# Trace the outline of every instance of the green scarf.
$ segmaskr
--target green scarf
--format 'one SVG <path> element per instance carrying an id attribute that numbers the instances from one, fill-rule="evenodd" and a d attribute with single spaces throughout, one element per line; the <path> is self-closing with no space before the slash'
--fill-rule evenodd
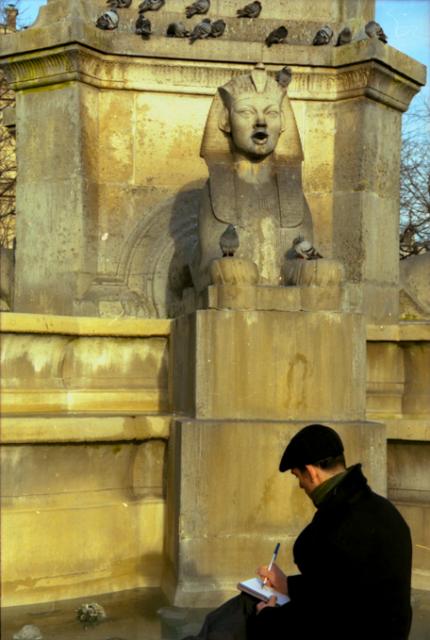
<path id="1" fill-rule="evenodd" d="M 320 507 L 328 496 L 332 491 L 343 479 L 348 473 L 348 469 L 331 477 L 326 480 L 313 490 L 310 496 L 316 508 Z"/>

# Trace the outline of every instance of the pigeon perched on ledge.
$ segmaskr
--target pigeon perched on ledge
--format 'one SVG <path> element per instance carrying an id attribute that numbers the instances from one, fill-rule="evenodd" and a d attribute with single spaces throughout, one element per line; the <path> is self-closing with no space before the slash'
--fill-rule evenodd
<path id="1" fill-rule="evenodd" d="M 252 2 L 246 5 L 241 9 L 237 9 L 237 18 L 256 18 L 260 15 L 262 8 L 262 3 L 257 0 L 254 2 Z"/>
<path id="2" fill-rule="evenodd" d="M 285 88 L 290 84 L 292 77 L 292 71 L 290 67 L 286 66 L 284 66 L 276 75 L 275 77 L 278 84 Z"/>
<path id="3" fill-rule="evenodd" d="M 210 7 L 210 0 L 196 0 L 194 3 L 186 7 L 186 18 L 190 18 L 195 15 L 200 14 L 205 14 L 209 11 Z"/>
<path id="4" fill-rule="evenodd" d="M 169 24 L 166 33 L 167 37 L 186 38 L 190 36 L 190 33 L 182 22 L 174 22 Z"/>
<path id="5" fill-rule="evenodd" d="M 214 21 L 211 26 L 211 37 L 217 38 L 222 36 L 224 33 L 226 26 L 225 20 L 219 19 L 215 21 Z"/>
<path id="6" fill-rule="evenodd" d="M 374 21 L 369 21 L 365 27 L 365 31 L 366 35 L 370 38 L 377 38 L 385 44 L 387 43 L 388 39 L 382 28 L 380 24 Z"/>
<path id="7" fill-rule="evenodd" d="M 190 36 L 190 44 L 192 44 L 198 39 L 204 39 L 208 38 L 211 34 L 212 28 L 211 23 L 211 19 L 205 18 L 199 23 L 195 26 Z"/>
<path id="8" fill-rule="evenodd" d="M 312 260 L 319 259 L 323 257 L 312 245 L 311 243 L 303 238 L 303 236 L 299 236 L 294 239 L 292 245 L 292 249 L 288 253 L 288 257 L 291 257 L 299 259 Z"/>
<path id="9" fill-rule="evenodd" d="M 273 44 L 280 44 L 284 43 L 287 37 L 288 33 L 288 29 L 284 26 L 280 26 L 272 31 L 267 37 L 265 41 L 266 45 L 270 48 Z"/>
<path id="10" fill-rule="evenodd" d="M 239 238 L 238 234 L 234 225 L 229 224 L 225 230 L 220 237 L 220 247 L 224 258 L 225 257 L 233 257 L 236 251 L 239 247 Z"/>
<path id="11" fill-rule="evenodd" d="M 336 46 L 342 46 L 348 44 L 352 41 L 352 32 L 350 28 L 349 27 L 345 27 L 339 34 L 337 39 Z"/>
<path id="12" fill-rule="evenodd" d="M 147 11 L 157 11 L 163 7 L 165 3 L 165 0 L 143 0 L 138 7 L 139 13 L 143 13 Z"/>
<path id="13" fill-rule="evenodd" d="M 141 36 L 143 39 L 148 40 L 152 33 L 152 27 L 151 23 L 149 19 L 145 18 L 143 13 L 138 16 L 136 21 L 135 28 L 135 33 Z"/>
<path id="14" fill-rule="evenodd" d="M 110 10 L 105 12 L 97 19 L 96 23 L 96 27 L 103 30 L 113 30 L 117 28 L 119 23 L 119 16 L 115 10 Z"/>
<path id="15" fill-rule="evenodd" d="M 316 46 L 325 45 L 329 44 L 333 36 L 333 31 L 329 25 L 326 25 L 320 29 L 316 34 L 313 40 L 313 45 Z"/>
<path id="16" fill-rule="evenodd" d="M 129 8 L 131 4 L 132 0 L 107 0 L 106 4 L 112 9 L 123 8 Z"/>

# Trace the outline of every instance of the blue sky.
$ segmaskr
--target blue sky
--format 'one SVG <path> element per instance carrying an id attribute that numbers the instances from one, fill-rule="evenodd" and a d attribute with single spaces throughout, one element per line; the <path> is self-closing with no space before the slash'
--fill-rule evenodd
<path id="1" fill-rule="evenodd" d="M 424 64 L 429 68 L 428 74 L 430 77 L 430 0 L 376 0 L 376 19 L 383 27 L 390 45 Z M 21 12 L 21 24 L 31 24 L 36 19 L 40 7 L 48 2 L 45 0 L 9 0 L 9 4 L 18 4 Z M 429 95 L 429 81 L 424 94 Z M 137 6 L 139 1 L 135 0 Z"/>

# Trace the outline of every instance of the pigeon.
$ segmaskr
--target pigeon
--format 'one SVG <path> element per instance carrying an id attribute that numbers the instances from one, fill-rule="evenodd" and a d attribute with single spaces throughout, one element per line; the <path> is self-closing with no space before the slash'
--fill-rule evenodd
<path id="1" fill-rule="evenodd" d="M 380 24 L 374 21 L 371 21 L 366 24 L 365 28 L 365 32 L 369 38 L 377 38 L 385 44 L 388 40 L 386 35 L 383 30 Z"/>
<path id="2" fill-rule="evenodd" d="M 151 33 L 152 35 L 151 23 L 149 19 L 145 18 L 143 13 L 138 16 L 135 25 L 135 33 L 141 35 L 143 39 L 149 40 Z"/>
<path id="3" fill-rule="evenodd" d="M 105 12 L 97 19 L 96 23 L 96 27 L 103 30 L 113 30 L 117 28 L 119 23 L 119 18 L 117 12 L 114 10 L 110 10 Z"/>
<path id="4" fill-rule="evenodd" d="M 323 257 L 312 245 L 311 243 L 303 238 L 303 236 L 299 236 L 293 240 L 293 250 L 295 255 L 294 257 L 298 259 L 302 259 L 311 260 L 319 259 Z"/>
<path id="5" fill-rule="evenodd" d="M 167 37 L 185 38 L 190 36 L 190 33 L 182 22 L 173 22 L 168 25 L 166 33 Z"/>
<path id="6" fill-rule="evenodd" d="M 260 15 L 262 8 L 262 3 L 257 0 L 246 5 L 241 9 L 237 9 L 237 18 L 256 18 Z"/>
<path id="7" fill-rule="evenodd" d="M 313 46 L 325 45 L 329 44 L 333 36 L 333 31 L 330 26 L 326 25 L 319 30 L 316 34 L 313 40 Z"/>
<path id="8" fill-rule="evenodd" d="M 196 0 L 194 3 L 186 7 L 186 17 L 189 18 L 197 14 L 205 14 L 209 11 L 210 5 L 210 0 Z"/>
<path id="9" fill-rule="evenodd" d="M 225 230 L 220 237 L 220 247 L 224 258 L 225 257 L 233 257 L 235 253 L 239 246 L 239 238 L 238 234 L 234 225 L 229 224 Z"/>
<path id="10" fill-rule="evenodd" d="M 284 26 L 280 26 L 271 32 L 267 37 L 265 41 L 266 45 L 270 47 L 275 44 L 284 43 L 286 39 L 288 34 L 288 29 Z"/>
<path id="11" fill-rule="evenodd" d="M 90 603 L 88 604 L 83 604 L 78 608 L 77 613 L 77 619 L 83 626 L 85 628 L 96 625 L 106 619 L 106 615 L 105 611 L 102 606 L 96 603 Z"/>
<path id="12" fill-rule="evenodd" d="M 211 37 L 217 38 L 222 36 L 225 30 L 226 26 L 225 20 L 219 19 L 215 21 L 214 21 L 211 26 Z"/>
<path id="13" fill-rule="evenodd" d="M 288 86 L 291 81 L 292 77 L 292 72 L 290 67 L 286 66 L 284 66 L 276 75 L 276 80 L 278 84 L 285 88 Z"/>
<path id="14" fill-rule="evenodd" d="M 129 8 L 131 4 L 132 0 L 107 0 L 106 4 L 109 5 L 110 9 L 123 8 Z"/>
<path id="15" fill-rule="evenodd" d="M 143 0 L 138 7 L 139 13 L 143 13 L 147 11 L 158 11 L 165 4 L 165 0 Z"/>
<path id="16" fill-rule="evenodd" d="M 196 25 L 193 30 L 190 36 L 190 45 L 198 39 L 203 39 L 208 38 L 211 34 L 212 29 L 211 26 L 211 19 L 206 18 Z"/>
<path id="17" fill-rule="evenodd" d="M 349 44 L 352 40 L 352 32 L 350 28 L 349 27 L 345 27 L 339 34 L 336 44 L 336 46 L 341 46 L 347 44 Z"/>

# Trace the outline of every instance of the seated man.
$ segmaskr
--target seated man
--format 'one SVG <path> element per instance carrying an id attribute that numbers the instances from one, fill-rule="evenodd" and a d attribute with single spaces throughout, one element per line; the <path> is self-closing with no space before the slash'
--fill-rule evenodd
<path id="1" fill-rule="evenodd" d="M 300 571 L 298 575 L 286 576 L 275 563 L 270 570 L 263 566 L 257 573 L 278 591 L 289 595 L 291 601 L 278 608 L 274 598 L 267 603 L 258 602 L 246 594 L 241 594 L 210 614 L 197 638 L 211 640 L 250 640 L 275 637 L 332 640 L 407 640 L 411 623 L 410 588 L 412 547 L 409 529 L 402 517 L 391 503 L 371 490 L 359 464 L 346 468 L 342 441 L 336 432 L 327 426 L 315 424 L 304 428 L 292 438 L 282 457 L 279 468 L 281 472 L 290 470 L 317 508 L 314 518 L 298 537 L 293 548 L 294 560 Z"/>

